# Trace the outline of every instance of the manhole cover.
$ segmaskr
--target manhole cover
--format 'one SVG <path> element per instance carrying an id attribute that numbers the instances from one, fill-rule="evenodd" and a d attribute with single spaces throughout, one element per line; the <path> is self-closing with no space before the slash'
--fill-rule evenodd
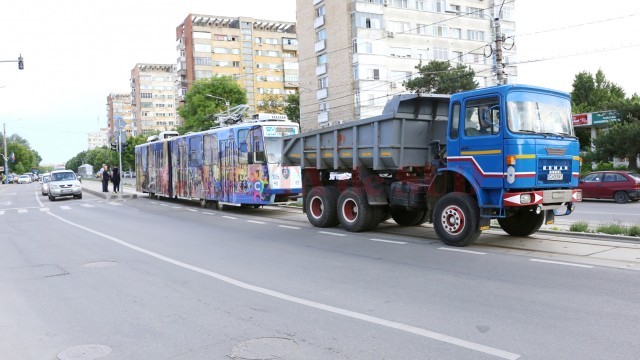
<path id="1" fill-rule="evenodd" d="M 112 349 L 108 346 L 96 344 L 90 344 L 88 345 L 82 345 L 69 348 L 59 353 L 57 357 L 60 360 L 90 360 L 99 359 L 107 356 L 111 353 Z"/>
<path id="2" fill-rule="evenodd" d="M 252 360 L 263 360 L 278 359 L 288 355 L 296 351 L 298 347 L 297 343 L 291 339 L 270 337 L 266 337 L 264 338 L 260 338 L 247 340 L 235 345 L 229 357 L 233 359 Z"/>
<path id="3" fill-rule="evenodd" d="M 117 265 L 117 262 L 113 261 L 101 261 L 97 262 L 94 262 L 88 263 L 84 265 L 85 267 L 96 268 L 109 267 Z"/>

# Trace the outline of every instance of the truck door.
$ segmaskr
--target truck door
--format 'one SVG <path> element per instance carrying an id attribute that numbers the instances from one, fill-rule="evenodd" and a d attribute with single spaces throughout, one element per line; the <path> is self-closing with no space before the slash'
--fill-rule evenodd
<path id="1" fill-rule="evenodd" d="M 504 175 L 503 142 L 501 128 L 501 107 L 499 97 L 496 95 L 482 98 L 471 98 L 463 101 L 460 117 L 459 134 L 459 166 L 463 167 L 467 173 L 471 174 L 479 186 L 483 188 L 502 188 Z"/>

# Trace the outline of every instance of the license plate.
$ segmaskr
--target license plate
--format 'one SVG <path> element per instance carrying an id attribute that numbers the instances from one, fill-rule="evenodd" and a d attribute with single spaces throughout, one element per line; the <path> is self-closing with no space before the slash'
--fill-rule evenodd
<path id="1" fill-rule="evenodd" d="M 60 192 L 65 193 L 69 193 L 72 191 L 69 189 L 62 189 L 62 191 Z"/>
<path id="2" fill-rule="evenodd" d="M 563 174 L 561 173 L 549 173 L 547 176 L 547 180 L 563 180 Z"/>

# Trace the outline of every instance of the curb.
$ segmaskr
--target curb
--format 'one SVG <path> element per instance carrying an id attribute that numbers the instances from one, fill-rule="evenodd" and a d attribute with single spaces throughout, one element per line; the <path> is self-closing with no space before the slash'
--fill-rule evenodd
<path id="1" fill-rule="evenodd" d="M 101 191 L 97 191 L 84 186 L 81 188 L 86 192 L 97 196 L 108 200 L 134 199 L 137 199 L 137 194 L 124 194 L 120 193 L 116 194 L 110 193 L 106 193 Z"/>

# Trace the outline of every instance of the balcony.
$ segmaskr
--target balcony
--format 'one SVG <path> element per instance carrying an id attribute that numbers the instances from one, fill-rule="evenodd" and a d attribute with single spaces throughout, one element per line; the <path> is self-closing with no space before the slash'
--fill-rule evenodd
<path id="1" fill-rule="evenodd" d="M 324 25 L 324 16 L 320 16 L 320 17 L 315 18 L 314 23 L 314 28 L 316 28 L 320 27 Z"/>
<path id="2" fill-rule="evenodd" d="M 318 114 L 317 120 L 318 124 L 320 124 L 328 122 L 329 114 L 328 112 L 322 112 Z"/>
<path id="3" fill-rule="evenodd" d="M 314 6 L 323 1 L 324 0 L 313 0 L 313 4 Z"/>
<path id="4" fill-rule="evenodd" d="M 326 40 L 321 40 L 317 42 L 316 42 L 314 46 L 315 52 L 319 52 L 325 49 L 326 48 L 325 41 Z"/>
<path id="5" fill-rule="evenodd" d="M 326 88 L 322 88 L 324 89 L 317 90 L 317 100 L 323 99 L 328 97 L 328 89 Z"/>
<path id="6" fill-rule="evenodd" d="M 282 46 L 282 50 L 287 51 L 297 51 L 298 49 L 298 45 L 288 44 L 284 44 L 283 42 Z"/>
<path id="7" fill-rule="evenodd" d="M 327 73 L 327 65 L 325 64 L 323 64 L 316 67 L 316 71 L 315 72 L 316 76 L 319 76 Z"/>

